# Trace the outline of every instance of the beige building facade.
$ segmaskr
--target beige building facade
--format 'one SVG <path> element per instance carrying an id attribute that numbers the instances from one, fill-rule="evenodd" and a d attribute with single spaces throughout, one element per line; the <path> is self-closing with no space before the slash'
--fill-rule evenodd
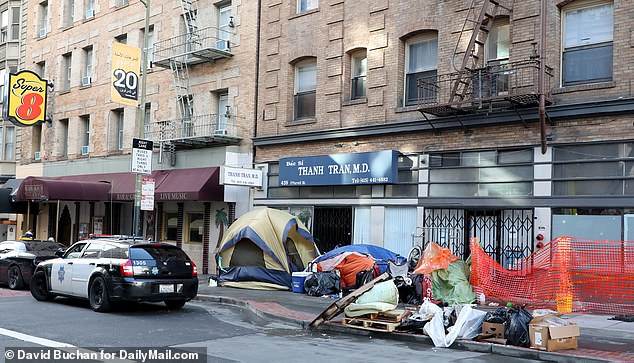
<path id="1" fill-rule="evenodd" d="M 457 255 L 468 257 L 468 238 L 479 237 L 486 251 L 507 267 L 556 236 L 566 235 L 594 239 L 632 239 L 632 208 L 634 200 L 632 161 L 634 103 L 631 70 L 634 59 L 631 20 L 634 8 L 629 1 L 424 1 L 267 0 L 263 1 L 255 163 L 268 171 L 268 186 L 255 196 L 254 205 L 285 209 L 305 217 L 322 251 L 353 243 L 371 243 L 406 255 L 413 245 L 434 241 L 450 247 Z M 353 168 L 389 149 L 397 152 L 397 160 L 386 159 L 374 175 Z"/>
<path id="2" fill-rule="evenodd" d="M 254 125 L 256 67 L 253 61 L 256 50 L 257 3 L 237 1 L 204 1 L 68 0 L 64 1 L 28 1 L 23 9 L 23 69 L 34 71 L 51 84 L 47 108 L 47 122 L 30 128 L 22 128 L 17 150 L 17 178 L 38 177 L 44 191 L 38 200 L 23 196 L 32 208 L 21 226 L 35 228 L 37 237 L 56 236 L 59 241 L 67 244 L 95 233 L 128 235 L 133 233 L 134 186 L 129 181 L 133 137 L 153 141 L 152 168 L 156 184 L 154 210 L 141 213 L 143 236 L 178 244 L 206 271 L 210 265 L 219 230 L 215 223 L 250 210 L 250 190 L 244 187 L 219 185 L 219 166 L 252 167 L 252 148 L 250 142 Z M 147 56 L 136 79 L 123 81 L 137 83 L 137 97 L 140 104 L 145 83 L 145 103 L 137 107 L 118 103 L 113 100 L 112 46 L 115 42 L 143 49 L 147 39 Z M 92 195 L 61 197 L 48 189 L 52 179 L 70 177 L 77 183 L 103 182 L 112 186 L 106 199 Z M 147 31 L 145 25 L 146 3 L 150 7 Z M 189 175 L 180 182 L 170 180 L 183 175 Z"/>

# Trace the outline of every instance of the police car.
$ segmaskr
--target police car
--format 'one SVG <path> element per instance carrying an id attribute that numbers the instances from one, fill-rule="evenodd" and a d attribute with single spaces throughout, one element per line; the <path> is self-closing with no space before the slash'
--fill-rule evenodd
<path id="1" fill-rule="evenodd" d="M 31 294 L 37 301 L 49 301 L 58 296 L 74 297 L 88 300 L 92 309 L 97 312 L 108 312 L 115 301 L 154 302 L 163 301 L 168 308 L 179 309 L 197 295 L 198 287 L 197 267 L 184 251 L 177 247 L 166 243 L 152 243 L 135 240 L 116 240 L 103 238 L 83 241 L 74 244 L 65 251 L 60 253 L 58 258 L 47 260 L 38 265 L 30 281 Z"/>

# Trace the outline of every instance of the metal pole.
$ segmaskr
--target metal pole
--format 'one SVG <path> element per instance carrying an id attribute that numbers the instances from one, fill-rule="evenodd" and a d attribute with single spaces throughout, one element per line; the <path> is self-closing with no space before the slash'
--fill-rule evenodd
<path id="1" fill-rule="evenodd" d="M 138 137 L 143 140 L 144 137 L 145 107 L 147 72 L 147 61 L 148 57 L 147 53 L 150 12 L 150 0 L 140 0 L 146 9 L 144 31 L 142 55 L 142 70 L 141 91 L 138 112 L 139 118 Z M 141 236 L 142 232 L 141 217 L 141 199 L 142 177 L 141 173 L 137 173 L 136 178 L 134 206 L 133 223 L 133 236 Z"/>
<path id="2" fill-rule="evenodd" d="M 545 73 L 546 37 L 546 0 L 541 0 L 540 7 L 540 21 L 541 29 L 540 34 L 539 67 L 539 78 L 538 82 L 539 92 L 539 117 L 540 121 L 541 151 L 542 154 L 546 154 L 547 150 L 547 138 L 546 121 L 545 98 Z"/>
<path id="3" fill-rule="evenodd" d="M 60 204 L 60 200 L 57 201 L 56 214 L 56 223 L 55 238 L 58 243 L 59 241 L 59 237 L 58 233 L 59 227 L 59 222 Z M 72 244 L 72 240 L 68 242 L 71 244 Z M 79 222 L 77 221 L 76 221 L 77 223 Z"/>

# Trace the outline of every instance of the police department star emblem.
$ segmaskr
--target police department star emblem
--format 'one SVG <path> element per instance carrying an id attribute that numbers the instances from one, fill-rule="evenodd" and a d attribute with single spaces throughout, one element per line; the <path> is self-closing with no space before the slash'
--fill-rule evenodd
<path id="1" fill-rule="evenodd" d="M 60 266 L 58 273 L 58 279 L 60 282 L 60 283 L 64 281 L 64 277 L 65 273 L 64 266 Z"/>

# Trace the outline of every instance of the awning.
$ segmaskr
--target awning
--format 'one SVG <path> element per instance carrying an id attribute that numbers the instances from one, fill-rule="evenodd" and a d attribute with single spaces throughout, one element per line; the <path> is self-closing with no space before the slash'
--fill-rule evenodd
<path id="1" fill-rule="evenodd" d="M 109 195 L 110 185 L 106 183 L 55 179 L 49 178 L 29 176 L 23 180 L 16 195 L 16 200 L 39 200 L 43 201 L 50 200 L 87 201 L 109 200 Z"/>
<path id="2" fill-rule="evenodd" d="M 134 201 L 136 174 L 130 173 L 105 173 L 54 177 L 27 177 L 18 190 L 17 200 L 55 200 L 118 201 Z M 207 168 L 198 168 L 163 170 L 156 170 L 149 176 L 155 180 L 155 201 L 161 201 L 177 200 L 182 201 L 224 201 L 224 188 L 219 183 L 219 167 L 209 167 Z"/>

